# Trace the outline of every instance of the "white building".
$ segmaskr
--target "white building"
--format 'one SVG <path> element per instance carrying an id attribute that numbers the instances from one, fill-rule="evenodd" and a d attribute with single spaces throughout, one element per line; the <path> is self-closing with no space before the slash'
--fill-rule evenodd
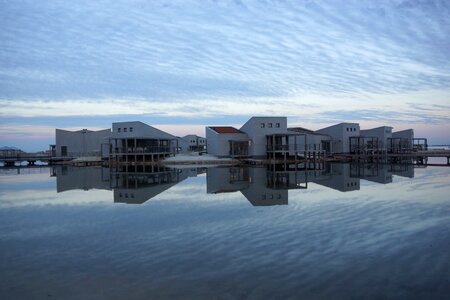
<path id="1" fill-rule="evenodd" d="M 305 137 L 300 134 L 287 130 L 287 117 L 252 117 L 239 129 L 227 126 L 218 126 L 206 127 L 207 150 L 210 154 L 222 157 L 236 157 L 271 158 L 283 157 L 295 155 L 297 151 L 304 149 L 296 149 L 300 139 Z"/>
<path id="2" fill-rule="evenodd" d="M 360 136 L 360 127 L 358 123 L 339 123 L 339 124 L 327 127 L 316 131 L 318 133 L 326 135 L 331 137 L 331 151 L 334 153 L 350 153 L 350 137 L 356 137 Z"/>
<path id="3" fill-rule="evenodd" d="M 206 138 L 191 134 L 192 135 L 187 135 L 182 137 L 178 137 L 178 147 L 180 152 L 198 151 L 202 151 L 206 150 L 206 144 L 207 146 Z"/>
<path id="4" fill-rule="evenodd" d="M 378 142 L 377 145 L 376 150 L 384 152 L 388 151 L 392 136 L 392 130 L 393 128 L 389 126 L 383 126 L 375 128 L 372 129 L 360 130 L 360 134 L 362 137 L 371 138 L 371 137 L 376 138 Z"/>
<path id="5" fill-rule="evenodd" d="M 55 153 L 56 157 L 71 157 L 75 158 L 80 157 L 93 157 L 91 156 L 102 157 L 107 156 L 109 151 L 108 140 L 111 135 L 111 130 L 107 129 L 95 131 L 84 129 L 77 131 L 71 131 L 59 129 L 56 129 L 55 134 L 56 143 L 55 148 Z"/>
<path id="6" fill-rule="evenodd" d="M 139 121 L 134 121 L 132 122 L 120 122 L 112 124 L 112 135 L 110 139 L 111 155 L 111 159 L 119 161 L 128 162 L 138 161 L 145 162 L 152 162 L 170 155 L 175 155 L 178 147 L 177 144 L 177 139 L 175 136 Z"/>
<path id="7" fill-rule="evenodd" d="M 287 117 L 252 117 L 242 126 L 240 130 L 246 133 L 250 139 L 249 148 L 249 156 L 257 158 L 266 158 L 268 151 L 278 151 L 288 150 L 287 148 L 283 149 L 282 145 L 289 145 L 289 141 L 285 139 L 290 135 L 287 131 Z"/>
<path id="8" fill-rule="evenodd" d="M 320 152 L 331 153 L 331 136 L 324 134 L 319 133 L 305 128 L 299 127 L 288 128 L 288 131 L 296 132 L 305 136 L 305 139 L 299 139 L 298 149 L 304 149 L 305 152 Z"/>
<path id="9" fill-rule="evenodd" d="M 248 150 L 250 141 L 247 134 L 233 127 L 227 126 L 213 126 L 211 127 L 206 127 L 207 150 L 209 154 L 215 155 L 219 157 L 243 157 L 248 156 Z"/>
<path id="10" fill-rule="evenodd" d="M 390 144 L 390 151 L 395 153 L 411 151 L 413 147 L 414 134 L 414 130 L 412 129 L 408 129 L 404 130 L 398 131 L 392 133 L 392 138 Z"/>

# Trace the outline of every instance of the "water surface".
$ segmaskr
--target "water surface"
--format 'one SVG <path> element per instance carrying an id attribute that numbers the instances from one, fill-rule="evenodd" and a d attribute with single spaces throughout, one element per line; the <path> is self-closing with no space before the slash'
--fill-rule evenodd
<path id="1" fill-rule="evenodd" d="M 320 170 L 297 171 L 274 168 L 222 168 L 170 170 L 136 170 L 126 173 L 100 168 L 51 167 L 26 169 L 1 169 L 0 181 L 0 299 L 167 299 L 446 299 L 450 293 L 450 168 L 379 165 L 356 165 L 338 164 L 324 167 Z"/>

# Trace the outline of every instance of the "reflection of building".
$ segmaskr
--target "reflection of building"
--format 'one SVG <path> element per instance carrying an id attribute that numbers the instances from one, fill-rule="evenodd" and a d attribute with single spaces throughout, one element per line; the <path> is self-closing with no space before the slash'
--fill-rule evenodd
<path id="1" fill-rule="evenodd" d="M 249 167 L 216 167 L 214 168 L 207 168 L 207 193 L 221 193 L 234 192 L 239 191 L 248 187 L 249 183 Z"/>
<path id="2" fill-rule="evenodd" d="M 344 192 L 352 191 L 360 189 L 360 181 L 358 177 L 352 177 L 351 171 L 350 164 L 336 163 L 332 163 L 328 165 L 326 170 L 327 176 L 323 176 L 314 180 L 310 180 L 313 182 L 320 185 Z"/>
<path id="3" fill-rule="evenodd" d="M 360 179 L 384 184 L 392 182 L 393 175 L 414 178 L 414 164 L 355 164 L 335 163 L 315 165 L 301 164 L 273 164 L 262 167 L 246 167 L 242 166 L 203 168 L 171 169 L 155 165 L 118 165 L 113 168 L 61 166 L 52 168 L 52 172 L 57 178 L 57 192 L 61 192 L 74 189 L 88 190 L 93 189 L 113 190 L 114 202 L 140 204 L 162 193 L 187 178 L 206 172 L 207 193 L 223 193 L 240 191 L 252 205 L 257 206 L 284 205 L 288 204 L 288 191 L 294 189 L 307 189 L 309 182 L 344 192 L 360 190 Z"/>
<path id="4" fill-rule="evenodd" d="M 114 202 L 133 204 L 141 204 L 156 196 L 189 177 L 194 177 L 201 173 L 203 169 L 171 169 L 163 167 L 151 166 L 135 166 L 134 170 L 130 170 L 129 166 L 122 166 L 123 169 L 112 173 L 111 180 L 111 186 L 114 191 Z M 123 170 L 127 168 L 127 172 Z M 151 167 L 151 172 L 149 172 Z"/>
<path id="5" fill-rule="evenodd" d="M 70 190 L 78 189 L 82 190 L 99 189 L 110 190 L 110 173 L 108 168 L 96 167 L 91 167 L 87 168 L 83 167 L 67 166 L 64 165 L 62 166 L 53 167 L 52 171 L 54 176 L 56 176 L 57 190 L 58 193 Z"/>
<path id="6" fill-rule="evenodd" d="M 374 182 L 384 184 L 392 182 L 392 173 L 390 169 L 390 165 L 384 164 L 366 164 L 350 163 L 351 173 L 352 178 L 358 178 L 363 179 Z"/>
<path id="7" fill-rule="evenodd" d="M 393 175 L 410 178 L 414 178 L 414 165 L 411 163 L 406 163 L 402 164 L 392 164 L 388 166 Z"/>
<path id="8" fill-rule="evenodd" d="M 281 205 L 288 204 L 288 190 L 293 189 L 306 188 L 306 183 L 303 176 L 299 176 L 299 172 L 289 171 L 266 167 L 222 167 L 218 168 L 209 168 L 207 171 L 207 193 L 219 193 L 240 191 L 248 200 L 253 206 L 258 206 Z"/>
<path id="9" fill-rule="evenodd" d="M 253 206 L 260 206 L 283 205 L 288 205 L 288 189 L 284 188 L 278 189 L 273 186 L 269 188 L 268 183 L 267 168 L 251 168 L 249 171 L 249 186 L 245 189 L 241 190 L 241 192 Z"/>
<path id="10" fill-rule="evenodd" d="M 141 204 L 172 187 L 181 181 L 179 174 L 177 170 L 171 169 L 173 170 L 162 170 L 158 172 L 150 173 L 130 173 L 114 174 L 112 177 L 111 185 L 114 191 L 114 202 L 134 204 Z"/>

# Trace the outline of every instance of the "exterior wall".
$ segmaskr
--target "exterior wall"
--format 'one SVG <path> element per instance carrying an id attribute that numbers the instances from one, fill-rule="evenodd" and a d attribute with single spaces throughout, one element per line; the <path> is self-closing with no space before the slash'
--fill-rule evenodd
<path id="1" fill-rule="evenodd" d="M 350 151 L 350 147 L 349 138 L 355 136 L 360 136 L 360 127 L 358 123 L 341 123 L 336 125 L 335 125 L 318 130 L 317 132 L 323 134 L 330 136 L 332 140 L 331 151 L 334 153 L 347 153 Z"/>
<path id="2" fill-rule="evenodd" d="M 398 131 L 392 133 L 392 138 L 394 139 L 392 144 L 393 150 L 398 149 L 402 150 L 402 148 L 406 148 L 407 151 L 413 148 L 414 130 L 412 129 L 408 129 L 406 130 Z"/>
<path id="3" fill-rule="evenodd" d="M 112 136 L 115 138 L 139 138 L 160 139 L 176 139 L 176 137 L 168 133 L 146 124 L 138 121 L 134 121 L 130 122 L 120 122 L 112 124 Z"/>
<path id="4" fill-rule="evenodd" d="M 163 131 L 141 122 L 137 121 L 133 121 L 131 122 L 121 122 L 113 123 L 112 126 L 113 131 L 111 137 L 117 141 L 129 139 L 146 140 L 162 140 L 169 141 L 167 147 L 169 151 L 164 150 L 163 152 L 168 153 L 176 153 L 176 149 L 178 142 L 177 137 Z M 112 147 L 115 148 L 114 140 L 112 142 Z M 118 145 L 119 152 L 122 145 Z M 130 152 L 131 155 L 134 152 Z"/>
<path id="5" fill-rule="evenodd" d="M 247 141 L 248 139 L 247 134 L 242 133 L 224 134 L 220 134 L 208 127 L 206 127 L 206 132 L 207 150 L 209 154 L 214 155 L 220 157 L 230 157 L 229 150 L 229 140 L 238 141 Z"/>
<path id="6" fill-rule="evenodd" d="M 253 117 L 243 125 L 240 130 L 246 133 L 251 141 L 249 147 L 249 156 L 258 157 L 266 157 L 267 150 L 266 145 L 266 135 L 286 133 L 287 131 L 287 117 Z"/>
<path id="7" fill-rule="evenodd" d="M 392 127 L 386 126 L 381 126 L 383 127 L 372 128 L 374 129 L 362 130 L 360 131 L 361 135 L 367 137 L 377 137 L 379 140 L 379 148 L 386 150 L 388 145 L 388 139 L 392 138 Z"/>
<path id="8" fill-rule="evenodd" d="M 305 144 L 305 137 L 301 136 L 297 137 L 297 149 L 301 149 L 298 151 L 305 151 L 316 152 L 323 151 L 322 146 L 322 141 L 330 141 L 331 137 L 326 135 L 305 133 L 306 137 L 306 145 Z"/>
<path id="9" fill-rule="evenodd" d="M 403 138 L 412 140 L 414 137 L 414 130 L 412 129 L 406 129 L 408 130 L 404 130 L 395 132 L 392 133 L 392 137 L 395 138 Z"/>
<path id="10" fill-rule="evenodd" d="M 181 138 L 188 144 L 186 145 L 187 149 L 185 150 L 190 150 L 194 149 L 197 150 L 206 148 L 207 143 L 206 138 L 201 137 L 196 135 L 187 135 Z"/>
<path id="11" fill-rule="evenodd" d="M 69 131 L 58 129 L 57 128 L 55 133 L 56 141 L 56 156 L 59 157 L 63 155 L 61 150 L 63 146 L 67 147 L 67 156 L 70 157 L 95 156 L 102 156 L 102 144 L 108 143 L 108 139 L 111 135 L 110 129 L 108 129 L 97 131 L 92 131 L 84 129 L 79 131 Z M 103 155 L 107 155 L 104 152 Z"/>
<path id="12" fill-rule="evenodd" d="M 177 137 L 179 151 L 178 152 L 184 153 L 188 152 L 189 146 L 189 141 L 183 138 L 179 137 Z"/>

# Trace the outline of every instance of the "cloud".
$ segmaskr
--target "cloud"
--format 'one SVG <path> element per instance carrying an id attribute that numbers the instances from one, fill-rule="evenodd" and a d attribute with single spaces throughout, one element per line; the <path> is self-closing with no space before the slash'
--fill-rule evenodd
<path id="1" fill-rule="evenodd" d="M 385 1 L 379 4 L 369 2 L 349 1 L 338 5 L 332 1 L 310 2 L 271 2 L 247 1 L 243 4 L 233 1 L 217 2 L 147 3 L 135 2 L 133 6 L 126 2 L 117 1 L 107 5 L 101 2 L 70 3 L 62 2 L 38 3 L 8 3 L 2 11 L 2 31 L 0 35 L 4 45 L 0 50 L 0 85 L 5 96 L 33 97 L 37 94 L 48 97 L 93 97 L 114 95 L 150 98 L 157 95 L 166 99 L 191 97 L 200 95 L 273 96 L 298 95 L 305 92 L 358 93 L 362 91 L 391 93 L 413 90 L 448 87 L 450 83 L 448 40 L 450 24 L 446 17 L 450 11 L 450 6 L 444 2 L 433 1 L 427 6 Z M 17 77 L 27 78 L 26 82 L 15 81 Z"/>
<path id="2" fill-rule="evenodd" d="M 104 120 L 112 116 L 145 116 L 150 124 L 167 124 L 167 120 L 182 118 L 184 124 L 193 124 L 192 118 L 205 118 L 204 123 L 228 123 L 240 123 L 242 118 L 254 115 L 288 115 L 297 123 L 328 123 L 338 121 L 387 121 L 399 123 L 448 124 L 450 80 L 450 7 L 449 1 L 408 1 L 404 0 L 362 1 L 248 1 L 132 1 L 115 1 L 111 3 L 100 1 L 58 1 L 44 2 L 24 1 L 3 3 L 0 13 L 0 98 L 2 125 L 17 125 L 10 119 L 16 117 L 30 125 L 41 122 L 37 118 L 54 117 L 69 117 L 74 121 L 77 117 L 93 126 L 106 126 L 111 122 L 86 121 L 87 116 Z M 54 127 L 73 126 L 62 122 Z"/>

